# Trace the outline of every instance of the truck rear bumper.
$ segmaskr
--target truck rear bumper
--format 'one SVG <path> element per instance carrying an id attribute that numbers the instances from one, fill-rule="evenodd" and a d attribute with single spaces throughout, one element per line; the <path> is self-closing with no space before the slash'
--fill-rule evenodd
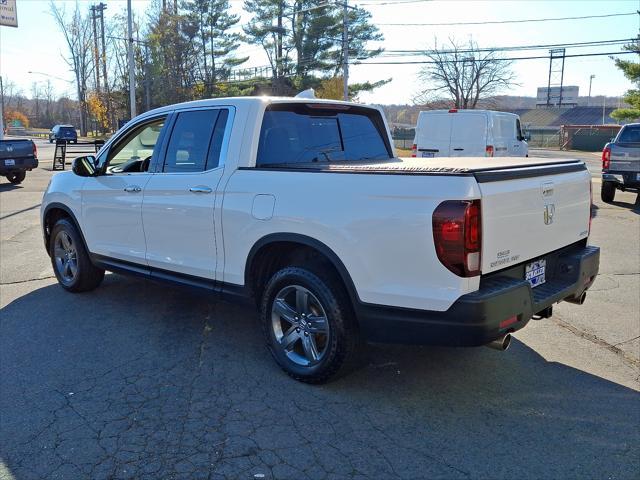
<path id="1" fill-rule="evenodd" d="M 634 191 L 640 189 L 640 172 L 612 171 L 602 172 L 602 180 L 615 183 L 617 187 L 621 190 L 632 190 Z"/>
<path id="2" fill-rule="evenodd" d="M 368 304 L 358 304 L 357 311 L 361 329 L 366 340 L 372 342 L 456 346 L 477 346 L 486 344 L 509 332 L 514 332 L 524 327 L 534 315 L 565 299 L 577 298 L 591 286 L 598 272 L 599 264 L 599 247 L 585 246 L 584 241 L 544 256 L 547 262 L 547 282 L 533 289 L 524 278 L 525 263 L 482 278 L 479 290 L 461 297 L 445 312 L 408 309 Z"/>
<path id="3" fill-rule="evenodd" d="M 38 167 L 38 162 L 37 158 L 18 158 L 14 160 L 14 165 L 7 165 L 5 161 L 0 160 L 0 176 L 4 176 L 13 172 L 20 171 L 31 170 Z"/>

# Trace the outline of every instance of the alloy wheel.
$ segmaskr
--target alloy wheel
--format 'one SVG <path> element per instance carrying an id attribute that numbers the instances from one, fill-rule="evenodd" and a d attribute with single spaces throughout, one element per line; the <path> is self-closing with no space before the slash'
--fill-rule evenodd
<path id="1" fill-rule="evenodd" d="M 306 288 L 298 285 L 291 285 L 280 290 L 273 300 L 271 312 L 272 320 L 271 324 L 277 345 L 288 358 L 297 365 L 309 367 L 319 363 L 325 356 L 329 347 L 330 328 L 324 308 L 316 296 Z"/>
<path id="2" fill-rule="evenodd" d="M 68 285 L 72 283 L 78 274 L 78 257 L 76 248 L 70 235 L 62 229 L 57 235 L 54 242 L 54 251 L 53 253 L 57 270 L 61 278 L 62 282 Z"/>

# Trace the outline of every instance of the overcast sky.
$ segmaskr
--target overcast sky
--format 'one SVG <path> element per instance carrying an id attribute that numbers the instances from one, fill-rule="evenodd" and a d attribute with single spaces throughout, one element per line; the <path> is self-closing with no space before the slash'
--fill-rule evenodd
<path id="1" fill-rule="evenodd" d="M 638 35 L 640 25 L 638 15 L 542 22 L 443 26 L 378 26 L 386 39 L 381 45 L 387 50 L 409 50 L 433 47 L 435 37 L 441 43 L 451 36 L 463 41 L 471 37 L 482 47 L 495 47 L 583 42 L 631 38 Z M 635 12 L 640 6 L 639 0 L 577 1 L 437 1 L 428 2 L 404 0 L 362 0 L 351 4 L 364 6 L 373 14 L 373 23 L 436 23 L 496 21 L 600 15 Z M 40 72 L 72 81 L 74 77 L 60 57 L 67 53 L 63 38 L 49 13 L 49 0 L 17 0 L 19 28 L 0 27 L 0 76 L 18 84 L 28 96 L 32 82 L 46 82 L 47 76 L 27 72 Z M 353 82 L 393 78 L 392 83 L 361 96 L 361 100 L 372 103 L 409 103 L 421 87 L 417 77 L 420 65 L 353 65 L 350 71 Z M 566 58 L 564 85 L 579 85 L 581 95 L 587 95 L 590 74 L 596 74 L 591 95 L 620 96 L 631 86 L 606 55 L 600 57 Z M 504 94 L 535 96 L 537 87 L 547 85 L 549 59 L 519 61 L 514 64 L 518 85 L 500 92 Z M 268 64 L 261 47 L 242 45 L 237 53 L 251 57 L 246 66 L 256 66 Z M 567 48 L 567 54 L 619 51 L 619 46 L 609 47 Z M 75 97 L 73 84 L 50 77 L 58 94 L 65 93 Z M 102 0 L 108 5 L 107 16 L 126 10 L 126 0 Z M 512 56 L 547 56 L 549 51 L 545 49 L 505 54 Z M 149 5 L 150 0 L 133 0 L 134 11 L 141 16 Z M 231 0 L 232 10 L 247 20 L 250 16 L 242 10 L 242 1 Z M 392 61 L 415 60 L 420 58 L 381 58 L 373 61 Z M 56 0 L 71 10 L 75 1 Z M 81 8 L 88 8 L 94 2 L 80 1 Z"/>

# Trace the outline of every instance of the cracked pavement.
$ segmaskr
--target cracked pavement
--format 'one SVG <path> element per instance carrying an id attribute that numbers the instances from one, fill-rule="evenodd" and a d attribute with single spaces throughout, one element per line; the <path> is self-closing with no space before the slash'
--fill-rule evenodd
<path id="1" fill-rule="evenodd" d="M 209 296 L 109 273 L 100 289 L 74 296 L 57 286 L 42 245 L 37 207 L 50 174 L 47 145 L 39 145 L 43 168 L 30 173 L 22 186 L 14 189 L 3 178 L 0 188 L 0 479 L 271 479 L 564 478 L 637 478 L 640 474 L 640 213 L 634 195 L 618 193 L 616 205 L 595 204 L 592 243 L 602 246 L 601 273 L 583 306 L 557 304 L 552 320 L 533 321 L 515 337 L 510 350 L 503 353 L 484 348 L 464 349 L 373 345 L 366 349 L 359 367 L 349 375 L 322 387 L 297 384 L 278 369 L 264 345 L 252 307 L 213 302 Z"/>

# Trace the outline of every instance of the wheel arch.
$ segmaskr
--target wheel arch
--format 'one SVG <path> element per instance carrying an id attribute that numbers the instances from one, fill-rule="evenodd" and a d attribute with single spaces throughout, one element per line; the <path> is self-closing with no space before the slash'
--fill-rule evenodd
<path id="1" fill-rule="evenodd" d="M 57 202 L 52 202 L 46 206 L 42 217 L 43 225 L 43 236 L 45 245 L 45 249 L 50 257 L 51 253 L 49 249 L 50 243 L 50 236 L 52 228 L 59 219 L 64 218 L 68 218 L 75 226 L 79 233 L 85 248 L 88 253 L 87 243 L 79 223 L 74 213 L 67 205 Z"/>
<path id="2" fill-rule="evenodd" d="M 260 269 L 267 260 L 267 254 L 283 248 L 289 255 L 297 249 L 307 252 L 314 252 L 332 268 L 342 282 L 354 307 L 360 301 L 353 281 L 343 262 L 333 250 L 321 241 L 305 235 L 293 233 L 273 233 L 260 238 L 253 246 L 249 252 L 245 266 L 245 286 L 251 294 L 255 294 L 261 283 L 265 283 L 268 279 L 261 278 Z M 272 259 L 277 267 L 277 259 Z M 267 266 L 266 272 L 270 271 Z"/>

